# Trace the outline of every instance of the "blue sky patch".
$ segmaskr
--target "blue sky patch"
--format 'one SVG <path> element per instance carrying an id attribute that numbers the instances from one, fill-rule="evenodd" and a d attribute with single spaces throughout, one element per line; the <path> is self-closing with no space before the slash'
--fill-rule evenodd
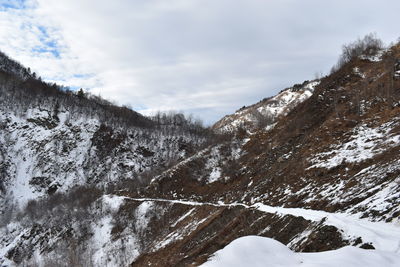
<path id="1" fill-rule="evenodd" d="M 0 0 L 0 10 L 15 9 L 25 9 L 26 7 L 26 0 Z"/>
<path id="2" fill-rule="evenodd" d="M 59 48 L 57 43 L 50 35 L 45 27 L 41 26 L 37 26 L 38 31 L 39 29 L 40 34 L 38 37 L 42 45 L 43 46 L 34 48 L 33 52 L 45 53 L 49 53 L 53 54 L 54 57 L 59 58 L 60 58 L 60 53 Z"/>

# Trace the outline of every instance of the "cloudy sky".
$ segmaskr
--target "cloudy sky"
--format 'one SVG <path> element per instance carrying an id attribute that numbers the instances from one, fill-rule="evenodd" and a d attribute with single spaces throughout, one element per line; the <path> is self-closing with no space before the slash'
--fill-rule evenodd
<path id="1" fill-rule="evenodd" d="M 331 1 L 309 0 L 108 0 L 0 0 L 0 50 L 37 72 L 43 79 L 76 88 L 82 87 L 95 93 L 146 114 L 159 110 L 175 110 L 193 114 L 201 118 L 207 123 L 211 123 L 245 105 L 252 104 L 293 84 L 314 78 L 316 73 L 328 73 L 340 53 L 341 45 L 373 31 L 387 43 L 397 40 L 400 34 L 397 30 L 400 1 L 342 0 Z"/>

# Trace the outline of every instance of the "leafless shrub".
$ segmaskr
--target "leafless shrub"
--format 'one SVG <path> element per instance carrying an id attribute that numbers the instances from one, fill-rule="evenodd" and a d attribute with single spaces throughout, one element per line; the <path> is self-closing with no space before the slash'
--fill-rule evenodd
<path id="1" fill-rule="evenodd" d="M 360 38 L 353 42 L 346 44 L 342 46 L 342 52 L 336 65 L 332 68 L 331 73 L 335 72 L 347 63 L 354 59 L 359 57 L 363 55 L 367 56 L 371 56 L 376 55 L 379 51 L 383 49 L 384 46 L 382 41 L 377 37 L 375 33 L 371 33 L 366 35 L 362 38 Z"/>

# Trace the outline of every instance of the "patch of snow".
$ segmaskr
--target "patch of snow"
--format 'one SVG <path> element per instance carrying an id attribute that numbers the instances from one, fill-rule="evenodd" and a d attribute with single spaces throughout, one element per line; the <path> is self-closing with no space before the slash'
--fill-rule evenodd
<path id="1" fill-rule="evenodd" d="M 205 169 L 209 171 L 210 173 L 207 180 L 207 183 L 212 183 L 217 181 L 221 178 L 221 174 L 222 170 L 219 166 L 221 158 L 220 153 L 220 146 L 216 146 L 211 149 L 210 154 L 206 163 Z"/>
<path id="2" fill-rule="evenodd" d="M 105 248 L 108 243 L 111 242 L 111 232 L 112 228 L 111 219 L 110 215 L 105 217 L 101 218 L 101 220 L 97 223 L 93 225 L 93 229 L 94 233 L 93 240 L 94 240 L 93 244 L 95 244 L 95 252 L 93 256 L 94 263 L 98 266 L 100 266 L 107 262 L 107 254 L 104 248 Z"/>
<path id="3" fill-rule="evenodd" d="M 307 229 L 302 232 L 298 234 L 290 240 L 290 241 L 287 245 L 287 247 L 291 248 L 295 245 L 300 243 L 304 240 L 307 240 L 310 235 L 312 232 L 313 231 Z"/>
<path id="4" fill-rule="evenodd" d="M 213 168 L 211 173 L 210 174 L 208 179 L 208 183 L 212 183 L 218 181 L 221 177 L 221 168 L 217 167 L 216 167 L 214 168 Z"/>
<path id="5" fill-rule="evenodd" d="M 169 233 L 164 239 L 156 245 L 153 251 L 163 248 L 172 243 L 182 238 L 185 234 L 186 233 L 191 232 L 203 223 L 209 218 L 207 217 L 199 221 L 194 221 L 185 226 L 177 231 Z"/>
<path id="6" fill-rule="evenodd" d="M 393 214 L 400 209 L 398 205 L 400 197 L 400 177 L 397 177 L 395 180 L 388 183 L 384 183 L 367 190 L 368 193 L 375 192 L 364 200 L 351 208 L 349 211 L 350 212 L 357 214 L 360 216 L 362 216 L 366 209 L 376 211 L 383 212 L 391 210 L 389 214 Z M 397 218 L 394 218 L 392 222 L 400 226 L 400 219 L 397 215 Z"/>
<path id="7" fill-rule="evenodd" d="M 103 204 L 113 212 L 116 212 L 124 202 L 124 200 L 125 198 L 121 196 L 111 195 L 104 195 L 102 198 Z"/>
<path id="8" fill-rule="evenodd" d="M 193 208 L 190 210 L 182 216 L 176 221 L 170 226 L 173 227 L 174 227 L 182 221 L 191 215 L 195 210 L 195 208 Z"/>
<path id="9" fill-rule="evenodd" d="M 312 81 L 306 84 L 303 88 L 308 90 L 312 92 L 314 91 L 315 87 L 319 85 L 320 83 L 320 81 L 318 80 L 314 80 L 316 81 Z"/>
<path id="10" fill-rule="evenodd" d="M 269 131 L 273 129 L 277 124 L 278 123 L 273 123 L 269 125 L 267 125 L 264 129 L 265 131 Z"/>
<path id="11" fill-rule="evenodd" d="M 6 255 L 9 250 L 16 246 L 21 238 L 28 233 L 28 230 L 27 229 L 23 229 L 18 235 L 14 237 L 10 243 L 6 244 L 1 244 L 4 246 L 0 247 L 0 263 L 2 267 L 5 266 L 16 266 L 16 264 L 8 259 L 7 257 L 6 259 Z"/>
<path id="12" fill-rule="evenodd" d="M 123 237 L 117 240 L 112 240 L 111 231 L 113 227 L 112 220 L 112 216 L 105 216 L 98 221 L 93 223 L 92 226 L 93 232 L 94 234 L 92 238 L 92 247 L 86 249 L 92 249 L 93 251 L 92 259 L 94 266 L 129 266 L 135 258 L 139 257 L 139 247 L 135 236 L 131 234 Z"/>
<path id="13" fill-rule="evenodd" d="M 344 162 L 350 163 L 357 162 L 361 162 L 367 159 L 369 159 L 379 154 L 389 147 L 398 146 L 400 139 L 400 135 L 391 135 L 390 132 L 396 124 L 392 122 L 388 122 L 376 128 L 371 128 L 365 125 L 360 126 L 354 129 L 350 141 L 338 145 L 334 145 L 326 152 L 319 153 L 309 160 L 313 164 L 307 169 L 316 168 L 325 168 L 329 169 L 337 166 Z"/>
<path id="14" fill-rule="evenodd" d="M 382 60 L 382 57 L 385 52 L 385 50 L 383 49 L 379 51 L 377 51 L 379 52 L 374 55 L 362 55 L 361 54 L 360 59 L 365 60 L 367 60 L 373 62 L 378 62 Z"/>
<path id="15" fill-rule="evenodd" d="M 360 71 L 359 67 L 354 67 L 353 70 L 354 74 L 355 74 L 362 78 L 366 78 L 366 75 Z"/>
<path id="16" fill-rule="evenodd" d="M 155 204 L 154 202 L 150 201 L 143 201 L 137 208 L 135 214 L 135 222 L 136 228 L 140 231 L 144 231 L 149 223 L 151 218 L 149 215 Z"/>

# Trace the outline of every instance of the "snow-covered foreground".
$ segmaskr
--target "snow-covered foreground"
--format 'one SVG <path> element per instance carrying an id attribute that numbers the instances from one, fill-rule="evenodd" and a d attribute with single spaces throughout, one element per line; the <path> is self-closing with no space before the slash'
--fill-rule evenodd
<path id="1" fill-rule="evenodd" d="M 304 218 L 311 221 L 319 222 L 323 221 L 324 224 L 334 226 L 340 230 L 344 236 L 351 238 L 361 237 L 364 242 L 371 243 L 375 248 L 377 250 L 399 253 L 398 255 L 400 264 L 400 220 L 394 223 L 374 222 L 365 219 L 361 219 L 354 215 L 343 213 L 331 213 L 319 210 L 313 210 L 301 208 L 287 208 L 270 206 L 259 203 L 248 205 L 240 203 L 236 203 L 226 204 L 221 202 L 219 203 L 197 202 L 181 200 L 155 199 L 147 198 L 138 199 L 126 198 L 128 199 L 138 201 L 150 201 L 169 202 L 173 203 L 193 206 L 208 205 L 219 207 L 225 207 L 240 206 L 246 208 L 251 208 L 268 213 L 274 213 L 284 215 L 291 215 Z"/>
<path id="2" fill-rule="evenodd" d="M 389 267 L 396 267 L 400 265 L 400 257 L 398 254 L 391 252 L 368 250 L 348 246 L 337 250 L 315 253 L 296 253 L 292 251 L 284 245 L 277 241 L 269 238 L 256 236 L 247 236 L 236 239 L 224 248 L 216 252 L 202 267 L 241 267 L 245 266 L 260 267 L 270 266 L 271 267 L 277 266 L 282 267 L 315 267 L 319 266 L 330 267 L 356 267 L 360 266 L 367 267 L 378 267 L 382 266 Z"/>

